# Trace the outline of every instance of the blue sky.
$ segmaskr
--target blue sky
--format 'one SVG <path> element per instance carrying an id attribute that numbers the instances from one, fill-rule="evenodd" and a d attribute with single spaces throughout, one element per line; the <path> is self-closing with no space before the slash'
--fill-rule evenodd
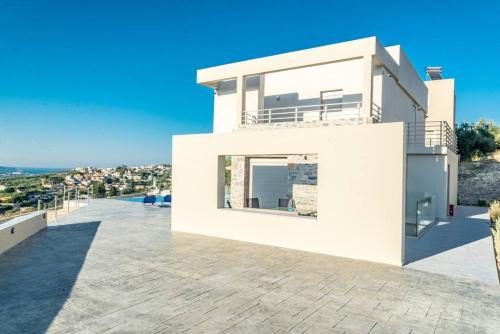
<path id="1" fill-rule="evenodd" d="M 444 67 L 445 77 L 456 77 L 457 121 L 476 121 L 482 116 L 500 122 L 500 36 L 499 21 L 500 1 L 477 1 L 470 5 L 456 1 L 224 1 L 154 1 L 150 0 L 106 1 L 85 0 L 39 1 L 0 0 L 0 166 L 72 167 L 80 165 L 111 166 L 124 163 L 130 165 L 171 162 L 171 136 L 175 134 L 209 132 L 212 128 L 212 91 L 196 84 L 195 69 L 375 35 L 386 45 L 401 44 L 421 74 L 425 66 L 440 65 Z"/>

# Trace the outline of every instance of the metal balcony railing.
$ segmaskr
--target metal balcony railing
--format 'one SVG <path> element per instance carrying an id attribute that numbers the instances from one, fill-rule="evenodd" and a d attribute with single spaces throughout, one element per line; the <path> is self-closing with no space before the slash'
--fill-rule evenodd
<path id="1" fill-rule="evenodd" d="M 285 122 L 292 122 L 296 123 L 301 122 L 326 121 L 331 120 L 361 118 L 362 116 L 361 112 L 362 102 L 344 102 L 343 103 L 296 106 L 277 108 L 271 108 L 252 111 L 244 111 L 242 114 L 242 124 L 247 125 L 269 124 Z M 377 122 L 381 121 L 381 108 L 374 103 L 371 109 L 370 117 Z"/>
<path id="2" fill-rule="evenodd" d="M 431 121 L 429 122 L 418 122 L 408 123 L 407 130 L 407 145 L 410 147 L 446 147 L 457 153 L 457 138 L 453 130 L 446 121 Z"/>

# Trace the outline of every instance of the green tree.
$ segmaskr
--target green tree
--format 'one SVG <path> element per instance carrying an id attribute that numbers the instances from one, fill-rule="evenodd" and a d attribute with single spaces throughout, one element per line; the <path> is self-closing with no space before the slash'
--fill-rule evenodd
<path id="1" fill-rule="evenodd" d="M 22 203 L 24 201 L 28 200 L 28 194 L 26 193 L 18 193 L 12 196 L 12 202 L 15 203 Z"/>
<path id="2" fill-rule="evenodd" d="M 231 158 L 230 156 L 226 156 L 225 159 L 225 184 L 226 186 L 230 186 L 231 182 Z"/>
<path id="3" fill-rule="evenodd" d="M 97 182 L 93 183 L 93 194 L 94 194 L 96 198 L 103 198 L 106 196 L 106 192 L 104 184 L 101 182 Z"/>
<path id="4" fill-rule="evenodd" d="M 116 189 L 115 187 L 111 187 L 108 194 L 109 197 L 117 196 L 117 194 L 118 194 Z"/>
<path id="5" fill-rule="evenodd" d="M 477 126 L 482 132 L 486 131 L 487 132 L 489 137 L 493 137 L 495 144 L 497 150 L 500 149 L 500 126 L 497 126 L 493 121 L 484 119 L 480 119 L 480 120 L 477 125 Z"/>
<path id="6" fill-rule="evenodd" d="M 482 119 L 477 124 L 471 123 L 461 123 L 456 132 L 458 140 L 458 150 L 462 160 L 466 161 L 471 160 L 473 156 L 481 158 L 485 157 L 490 153 L 495 151 L 498 146 L 495 139 L 496 133 L 500 132 L 493 122 Z"/>
<path id="7" fill-rule="evenodd" d="M 57 175 L 53 175 L 55 176 L 51 176 L 48 178 L 48 182 L 53 185 L 57 185 L 62 183 L 64 181 L 64 177 Z"/>

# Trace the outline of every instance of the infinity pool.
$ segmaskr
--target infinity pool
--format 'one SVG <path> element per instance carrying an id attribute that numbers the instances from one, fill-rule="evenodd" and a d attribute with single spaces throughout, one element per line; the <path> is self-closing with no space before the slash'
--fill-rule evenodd
<path id="1" fill-rule="evenodd" d="M 124 198 L 116 198 L 116 200 L 126 201 L 131 202 L 142 203 L 144 199 L 144 196 L 140 197 L 136 197 Z M 161 203 L 164 197 L 165 196 L 157 196 L 156 198 L 156 202 L 159 203 Z"/>

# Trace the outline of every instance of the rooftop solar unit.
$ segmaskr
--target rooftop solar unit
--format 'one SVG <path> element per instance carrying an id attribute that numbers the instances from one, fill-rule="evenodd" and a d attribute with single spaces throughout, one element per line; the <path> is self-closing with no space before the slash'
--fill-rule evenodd
<path id="1" fill-rule="evenodd" d="M 429 80 L 441 80 L 443 79 L 442 74 L 442 67 L 426 67 L 425 72 L 426 70 L 426 75 Z"/>

